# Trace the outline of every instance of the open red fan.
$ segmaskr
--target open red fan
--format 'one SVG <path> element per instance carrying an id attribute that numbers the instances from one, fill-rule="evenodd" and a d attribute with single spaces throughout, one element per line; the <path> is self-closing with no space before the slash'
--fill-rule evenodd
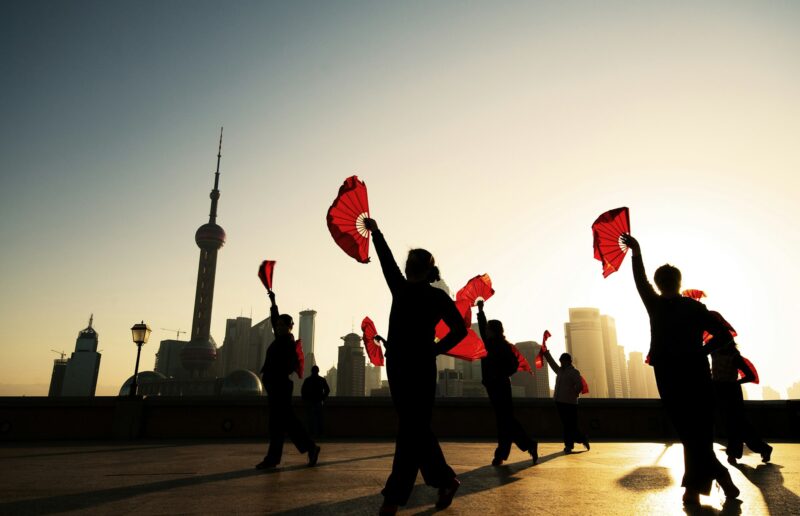
<path id="1" fill-rule="evenodd" d="M 682 297 L 687 297 L 698 301 L 703 298 L 707 297 L 705 292 L 701 290 L 695 289 L 686 289 L 681 292 Z"/>
<path id="2" fill-rule="evenodd" d="M 472 316 L 471 303 L 467 300 L 461 299 L 463 300 L 456 300 L 455 303 L 456 307 L 461 314 L 464 321 L 466 327 L 470 328 L 472 324 Z"/>
<path id="3" fill-rule="evenodd" d="M 302 339 L 297 339 L 295 343 L 295 350 L 298 360 L 298 364 L 296 372 L 299 378 L 303 378 L 305 360 L 302 345 Z"/>
<path id="4" fill-rule="evenodd" d="M 370 362 L 375 366 L 384 366 L 384 356 L 380 345 L 374 341 L 377 335 L 377 331 L 373 322 L 369 317 L 365 317 L 360 325 L 363 333 L 362 337 Z"/>
<path id="5" fill-rule="evenodd" d="M 618 270 L 628 249 L 621 239 L 622 235 L 630 233 L 629 211 L 627 207 L 622 207 L 605 212 L 599 216 L 592 225 L 594 253 L 594 258 L 602 262 L 603 266 L 603 276 L 607 277 Z"/>
<path id="6" fill-rule="evenodd" d="M 259 267 L 258 272 L 258 276 L 265 287 L 268 291 L 272 292 L 272 281 L 274 269 L 276 262 L 268 260 L 264 260 Z"/>
<path id="7" fill-rule="evenodd" d="M 522 371 L 527 372 L 533 375 L 533 372 L 530 364 L 524 356 L 515 345 L 509 343 L 510 348 L 511 346 L 512 351 L 516 357 L 518 362 L 518 366 L 517 371 Z"/>
<path id="8" fill-rule="evenodd" d="M 549 331 L 545 330 L 543 335 L 542 344 L 540 349 L 535 359 L 535 367 L 540 370 L 544 364 L 544 355 L 548 350 L 546 344 L 548 338 L 552 336 Z"/>
<path id="9" fill-rule="evenodd" d="M 470 306 L 474 306 L 479 299 L 485 301 L 489 299 L 495 292 L 492 287 L 491 279 L 488 274 L 485 274 L 476 276 L 469 280 L 465 286 L 456 293 L 456 301 L 463 300 L 470 302 Z"/>
<path id="10" fill-rule="evenodd" d="M 362 263 L 369 263 L 369 239 L 370 233 L 364 225 L 364 219 L 369 217 L 369 209 L 366 184 L 355 176 L 351 176 L 345 180 L 327 213 L 327 223 L 329 230 L 335 241 L 347 254 Z"/>
<path id="11" fill-rule="evenodd" d="M 742 356 L 742 359 L 754 377 L 755 377 L 752 383 L 759 384 L 760 380 L 756 369 L 752 363 L 746 358 Z M 739 379 L 744 378 L 745 375 L 740 370 L 738 377 Z"/>
<path id="12" fill-rule="evenodd" d="M 588 384 L 583 376 L 581 376 L 582 389 L 580 394 L 588 394 L 589 392 L 589 388 Z"/>
<path id="13" fill-rule="evenodd" d="M 483 342 L 474 330 L 468 327 L 466 337 L 460 341 L 457 345 L 444 354 L 457 358 L 473 361 L 485 357 L 487 353 Z M 435 329 L 435 334 L 437 341 L 442 339 L 449 333 L 450 329 L 444 321 L 440 320 Z"/>
<path id="14" fill-rule="evenodd" d="M 719 312 L 715 311 L 709 311 L 710 315 L 711 314 L 722 323 L 723 323 L 730 333 L 731 337 L 736 337 L 739 335 L 736 331 L 732 326 Z M 709 342 L 713 336 L 709 332 L 704 331 L 703 336 L 703 345 Z"/>

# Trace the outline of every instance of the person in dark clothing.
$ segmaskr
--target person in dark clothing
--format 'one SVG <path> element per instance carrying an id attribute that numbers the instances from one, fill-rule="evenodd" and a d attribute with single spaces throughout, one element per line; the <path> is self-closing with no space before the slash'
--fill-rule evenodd
<path id="1" fill-rule="evenodd" d="M 564 352 L 560 357 L 560 365 L 556 363 L 549 350 L 545 349 L 544 356 L 556 376 L 556 381 L 554 393 L 554 398 L 563 430 L 564 454 L 572 453 L 575 442 L 582 443 L 586 449 L 590 451 L 590 445 L 587 437 L 578 427 L 577 415 L 578 403 L 578 398 L 582 390 L 582 382 L 580 372 L 572 364 L 572 358 L 570 354 Z"/>
<path id="2" fill-rule="evenodd" d="M 364 219 L 365 227 L 372 232 L 372 239 L 385 278 L 392 295 L 392 303 L 386 342 L 386 368 L 392 400 L 398 417 L 398 432 L 392 470 L 383 490 L 384 501 L 380 514 L 395 514 L 400 506 L 407 503 L 419 470 L 426 484 L 438 489 L 437 508 L 442 509 L 450 505 L 460 483 L 451 467 L 447 464 L 437 439 L 430 428 L 437 381 L 436 355 L 446 352 L 463 339 L 467 333 L 463 320 L 454 303 L 446 293 L 429 285 L 440 278 L 431 253 L 423 249 L 412 249 L 408 255 L 403 276 L 376 222 L 372 219 Z M 435 327 L 443 319 L 451 331 L 439 341 L 435 342 Z"/>
<path id="3" fill-rule="evenodd" d="M 306 406 L 307 417 L 312 435 L 317 436 L 321 435 L 323 431 L 323 405 L 325 401 L 330 393 L 330 388 L 325 378 L 319 376 L 319 367 L 314 365 L 311 370 L 311 375 L 303 382 L 301 394 Z"/>
<path id="4" fill-rule="evenodd" d="M 509 376 L 516 372 L 519 365 L 517 359 L 504 335 L 504 330 L 501 322 L 497 320 L 487 320 L 483 310 L 483 300 L 477 301 L 478 311 L 479 332 L 488 354 L 481 361 L 482 382 L 485 387 L 495 413 L 498 433 L 498 444 L 491 464 L 498 467 L 509 457 L 512 441 L 521 451 L 530 453 L 534 466 L 538 460 L 538 442 L 528 435 L 514 415 Z"/>
<path id="5" fill-rule="evenodd" d="M 271 302 L 270 317 L 275 339 L 268 348 L 262 370 L 262 381 L 267 391 L 269 407 L 269 431 L 270 441 L 268 451 L 264 458 L 255 468 L 264 469 L 276 467 L 281 460 L 285 434 L 287 432 L 300 453 L 308 453 L 308 466 L 316 466 L 320 449 L 309 436 L 292 409 L 293 382 L 287 377 L 297 368 L 299 362 L 296 353 L 295 339 L 291 332 L 293 328 L 293 319 L 287 314 L 279 314 L 274 292 L 268 291 Z"/>
<path id="6" fill-rule="evenodd" d="M 726 429 L 728 439 L 726 451 L 729 464 L 736 465 L 743 454 L 743 448 L 745 444 L 754 452 L 760 454 L 764 463 L 771 461 L 772 447 L 762 439 L 745 415 L 742 391 L 741 385 L 755 380 L 755 376 L 742 357 L 735 344 L 725 346 L 711 354 L 712 362 L 712 374 L 716 403 Z M 745 374 L 742 378 L 738 378 L 739 370 Z"/>
<path id="7" fill-rule="evenodd" d="M 681 274 L 678 269 L 668 264 L 657 269 L 654 280 L 661 293 L 657 293 L 647 279 L 638 241 L 630 235 L 623 235 L 622 242 L 632 250 L 632 265 L 635 284 L 649 316 L 651 333 L 650 364 L 654 369 L 658 389 L 664 407 L 683 445 L 685 470 L 681 486 L 685 488 L 683 499 L 685 505 L 699 505 L 699 494 L 709 494 L 713 480 L 717 479 L 727 498 L 735 498 L 740 494 L 726 468 L 718 461 L 713 448 L 713 417 L 714 399 L 711 375 L 707 355 L 731 342 L 731 336 L 727 328 L 698 301 L 680 295 Z M 714 337 L 704 346 L 703 331 L 707 332 Z"/>

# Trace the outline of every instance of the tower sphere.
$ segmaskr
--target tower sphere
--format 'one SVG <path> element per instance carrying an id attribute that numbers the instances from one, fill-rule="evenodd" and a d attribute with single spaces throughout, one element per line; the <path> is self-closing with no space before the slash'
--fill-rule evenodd
<path id="1" fill-rule="evenodd" d="M 195 241 L 200 248 L 206 250 L 218 250 L 224 245 L 226 237 L 226 233 L 219 225 L 212 223 L 208 223 L 199 227 L 195 236 Z"/>

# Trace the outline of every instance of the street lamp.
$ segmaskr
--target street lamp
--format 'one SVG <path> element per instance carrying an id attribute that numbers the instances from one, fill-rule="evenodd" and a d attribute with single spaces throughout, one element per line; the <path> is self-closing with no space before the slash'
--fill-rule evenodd
<path id="1" fill-rule="evenodd" d="M 138 386 L 138 372 L 141 349 L 143 344 L 147 343 L 149 336 L 151 332 L 151 328 L 143 322 L 134 325 L 131 329 L 133 341 L 137 346 L 137 355 L 134 375 L 129 394 L 132 397 L 137 396 Z"/>

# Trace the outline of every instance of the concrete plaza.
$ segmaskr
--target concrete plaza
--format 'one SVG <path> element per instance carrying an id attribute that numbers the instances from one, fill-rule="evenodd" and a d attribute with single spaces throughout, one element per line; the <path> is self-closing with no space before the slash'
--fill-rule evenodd
<path id="1" fill-rule="evenodd" d="M 293 447 L 287 445 L 282 466 L 274 471 L 257 471 L 253 467 L 265 453 L 265 443 L 250 441 L 147 441 L 124 443 L 107 441 L 92 443 L 5 443 L 0 446 L 0 514 L 376 514 L 382 500 L 379 493 L 392 465 L 393 442 L 381 441 L 347 441 L 323 442 L 319 465 L 311 469 Z M 540 463 L 532 468 L 527 455 L 514 450 L 506 466 L 490 467 L 494 445 L 490 442 L 448 442 L 442 443 L 445 454 L 463 483 L 452 506 L 442 513 L 455 515 L 494 514 L 596 514 L 601 515 L 684 514 L 681 502 L 682 446 L 659 443 L 593 443 L 590 451 L 564 456 L 560 442 L 548 442 L 540 444 Z M 776 443 L 772 464 L 762 464 L 758 455 L 746 455 L 738 468 L 730 467 L 733 478 L 741 490 L 740 503 L 722 505 L 725 497 L 715 488 L 710 497 L 702 497 L 703 507 L 691 514 L 800 514 L 800 444 Z M 436 491 L 421 484 L 421 478 L 402 514 L 432 514 Z M 724 461 L 724 452 L 718 447 L 719 458 Z"/>

